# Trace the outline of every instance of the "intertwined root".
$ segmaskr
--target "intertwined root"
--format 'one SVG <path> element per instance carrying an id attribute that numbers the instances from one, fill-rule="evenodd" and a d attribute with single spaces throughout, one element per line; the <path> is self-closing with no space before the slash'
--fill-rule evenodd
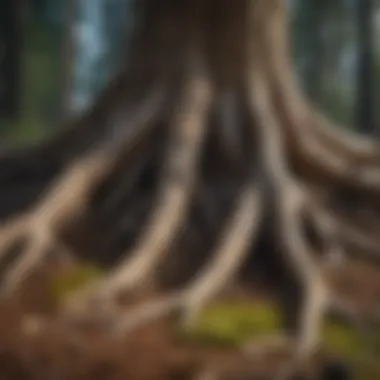
<path id="1" fill-rule="evenodd" d="M 185 300 L 184 307 L 186 311 L 183 320 L 186 326 L 194 323 L 196 315 L 206 303 L 215 296 L 233 279 L 247 257 L 250 251 L 251 245 L 255 242 L 263 215 L 264 205 L 263 189 L 258 185 L 249 182 L 242 191 L 237 201 L 236 209 L 233 214 L 230 221 L 225 227 L 216 250 L 211 259 L 195 278 L 193 282 L 185 292 Z"/>
<path id="2" fill-rule="evenodd" d="M 122 291 L 128 291 L 149 281 L 160 261 L 164 258 L 180 231 L 184 228 L 194 187 L 196 183 L 200 156 L 208 125 L 207 119 L 211 101 L 211 90 L 210 83 L 204 73 L 197 56 L 194 60 L 194 66 L 187 82 L 184 87 L 183 99 L 175 116 L 173 122 L 171 139 L 166 160 L 164 164 L 158 202 L 134 250 L 118 266 L 96 289 L 86 289 L 74 299 L 70 301 L 69 308 L 78 311 L 94 299 L 99 303 L 110 304 L 116 295 Z"/>
<path id="3" fill-rule="evenodd" d="M 129 130 L 125 139 L 120 142 L 118 146 L 112 146 L 106 150 L 99 153 L 91 153 L 72 165 L 52 187 L 36 206 L 25 215 L 17 218 L 9 224 L 4 226 L 0 233 L 0 259 L 4 259 L 7 255 L 18 242 L 23 241 L 23 246 L 19 249 L 21 257 L 7 271 L 1 289 L 7 293 L 13 292 L 18 286 L 47 256 L 52 250 L 67 254 L 68 252 L 59 238 L 59 232 L 63 227 L 81 217 L 86 211 L 94 189 L 108 177 L 110 171 L 121 155 L 148 135 L 154 126 L 153 122 L 160 109 L 162 100 L 162 88 L 154 90 L 134 116 L 134 123 L 133 128 Z"/>
<path id="4" fill-rule="evenodd" d="M 298 341 L 295 348 L 296 361 L 302 363 L 304 358 L 308 358 L 319 341 L 320 337 L 320 330 L 328 299 L 321 271 L 310 254 L 310 250 L 302 235 L 301 216 L 308 200 L 306 191 L 290 175 L 285 165 L 282 154 L 284 152 L 279 127 L 268 107 L 267 98 L 259 78 L 255 78 L 255 91 L 252 95 L 258 117 L 258 122 L 265 126 L 260 129 L 262 133 L 263 153 L 267 167 L 268 182 L 272 185 L 278 207 L 278 224 L 279 236 L 289 263 L 302 284 L 305 292 L 301 313 Z"/>
<path id="5" fill-rule="evenodd" d="M 286 19 L 284 9 L 284 2 L 273 7 L 273 12 L 270 22 L 266 22 L 263 26 L 262 42 L 268 56 L 267 64 L 265 68 L 273 79 L 273 97 L 278 107 L 277 112 L 284 117 L 283 127 L 287 130 L 287 135 L 294 148 L 293 153 L 296 166 L 303 165 L 311 172 L 320 176 L 326 183 L 330 181 L 359 189 L 366 192 L 378 193 L 380 186 L 379 155 L 380 150 L 378 142 L 349 132 L 331 124 L 321 113 L 314 109 L 307 103 L 298 86 L 291 63 L 289 44 Z"/>
<path id="6" fill-rule="evenodd" d="M 256 70 L 251 71 L 248 78 L 249 88 L 248 89 L 253 111 L 258 123 L 259 138 L 261 145 L 263 163 L 268 183 L 272 186 L 278 213 L 278 236 L 284 248 L 287 258 L 287 262 L 292 266 L 295 273 L 302 285 L 305 292 L 301 313 L 298 342 L 295 351 L 296 361 L 308 358 L 319 341 L 324 312 L 328 304 L 328 295 L 320 268 L 316 264 L 302 233 L 301 215 L 310 200 L 306 191 L 301 185 L 291 174 L 286 160 L 285 139 L 280 123 L 276 118 L 276 112 L 271 106 L 270 94 L 265 81 L 265 73 L 260 65 L 260 59 L 257 47 L 249 53 L 252 58 L 251 64 L 256 66 Z"/>
<path id="7" fill-rule="evenodd" d="M 182 315 L 182 321 L 185 326 L 190 326 L 194 324 L 196 316 L 205 304 L 219 293 L 234 277 L 249 253 L 251 245 L 254 241 L 259 229 L 263 208 L 263 195 L 262 190 L 249 181 L 242 190 L 238 198 L 235 209 L 220 238 L 213 256 L 188 287 L 178 293 L 168 296 L 163 299 L 141 306 L 129 313 L 126 318 L 116 325 L 116 330 L 124 332 L 137 327 L 149 321 L 163 316 L 175 311 Z"/>

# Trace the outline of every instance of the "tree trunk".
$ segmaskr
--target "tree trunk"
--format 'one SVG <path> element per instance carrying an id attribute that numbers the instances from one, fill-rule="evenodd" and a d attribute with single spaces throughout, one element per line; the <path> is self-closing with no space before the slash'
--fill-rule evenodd
<path id="1" fill-rule="evenodd" d="M 3 227 L 0 237 L 1 255 L 5 256 L 21 241 L 26 238 L 21 257 L 5 274 L 4 291 L 13 292 L 28 274 L 51 250 L 118 259 L 117 265 L 99 285 L 85 290 L 66 304 L 65 317 L 77 316 L 95 299 L 105 306 L 121 291 L 130 290 L 159 282 L 162 269 L 172 264 L 182 279 L 191 273 L 190 283 L 184 288 L 173 278 L 168 296 L 134 310 L 117 325 L 123 332 L 171 311 L 182 310 L 184 323 L 192 323 L 198 310 L 236 275 L 251 256 L 273 273 L 283 301 L 291 293 L 296 298 L 292 304 L 285 302 L 290 327 L 296 327 L 295 356 L 297 369 L 311 356 L 318 342 L 324 314 L 333 303 L 323 264 L 341 250 L 366 253 L 368 259 L 378 260 L 378 197 L 380 187 L 379 150 L 376 143 L 331 127 L 323 115 L 310 105 L 299 90 L 291 68 L 284 1 L 280 0 L 142 0 L 137 2 L 140 27 L 136 32 L 130 62 L 95 104 L 89 112 L 54 139 L 26 153 L 30 162 L 41 162 L 42 158 L 63 169 L 41 197 Z M 11 189 L 16 187 L 11 178 L 5 176 Z M 6 157 L 14 165 L 15 155 Z M 179 262 L 185 262 L 180 271 Z"/>

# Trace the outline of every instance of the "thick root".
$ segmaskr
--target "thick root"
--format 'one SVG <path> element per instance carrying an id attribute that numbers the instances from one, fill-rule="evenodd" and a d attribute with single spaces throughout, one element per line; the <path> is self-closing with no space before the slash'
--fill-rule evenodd
<path id="1" fill-rule="evenodd" d="M 309 133 L 315 137 L 320 145 L 324 145 L 331 152 L 335 152 L 349 160 L 353 163 L 354 161 L 361 165 L 371 165 L 379 167 L 380 149 L 378 142 L 373 139 L 362 136 L 345 128 L 335 125 L 320 112 L 314 110 L 312 106 L 307 102 L 301 91 L 296 78 L 294 72 L 291 68 L 290 46 L 287 30 L 289 24 L 286 16 L 285 3 L 277 3 L 275 8 L 271 10 L 271 22 L 265 24 L 265 46 L 270 57 L 269 61 L 271 67 L 267 66 L 271 71 L 274 80 L 278 85 L 277 89 L 283 88 L 280 92 L 282 98 L 286 92 L 286 96 L 283 100 L 289 99 L 298 111 L 298 115 L 305 116 L 304 122 L 310 121 L 308 126 L 302 123 L 298 125 L 300 132 Z"/>
<path id="2" fill-rule="evenodd" d="M 185 309 L 183 321 L 185 325 L 192 325 L 200 309 L 225 286 L 237 272 L 250 252 L 250 247 L 254 242 L 258 232 L 263 213 L 263 194 L 261 189 L 249 184 L 239 197 L 236 209 L 222 236 L 212 260 L 209 261 L 186 291 L 185 300 Z"/>
<path id="3" fill-rule="evenodd" d="M 22 216 L 3 232 L 1 238 L 3 242 L 0 246 L 0 258 L 4 257 L 12 244 L 16 244 L 18 239 L 27 238 L 25 248 L 17 262 L 8 273 L 2 286 L 8 293 L 13 291 L 25 278 L 46 256 L 51 248 L 63 245 L 57 236 L 61 228 L 87 212 L 88 203 L 95 188 L 107 177 L 121 155 L 133 145 L 148 135 L 154 125 L 151 121 L 159 110 L 158 105 L 160 104 L 161 92 L 155 91 L 136 113 L 134 126 L 116 148 L 112 146 L 104 151 L 91 153 L 72 165 L 52 187 L 37 205 L 26 215 Z"/>
<path id="4" fill-rule="evenodd" d="M 28 222 L 27 216 L 24 217 L 19 217 L 12 220 L 8 221 L 8 223 L 4 224 L 0 230 L 0 261 L 5 261 L 11 254 L 11 256 L 20 254 L 20 251 L 24 248 L 26 237 L 28 230 L 28 225 L 30 225 Z"/>
<path id="5" fill-rule="evenodd" d="M 48 252 L 53 249 L 53 247 L 57 245 L 48 231 L 41 229 L 37 229 L 36 231 L 30 230 L 30 239 L 25 250 L 22 254 L 21 258 L 17 260 L 15 265 L 11 266 L 8 270 L 3 281 L 2 290 L 3 294 L 9 295 L 12 294 L 34 269 L 38 268 L 38 264 L 42 263 L 44 258 L 48 256 Z"/>
<path id="6" fill-rule="evenodd" d="M 236 206 L 236 210 L 231 217 L 231 221 L 227 225 L 213 258 L 187 288 L 183 290 L 178 294 L 170 295 L 161 299 L 149 302 L 130 312 L 127 317 L 115 323 L 117 332 L 125 333 L 152 321 L 174 312 L 179 312 L 183 316 L 182 321 L 187 326 L 192 324 L 202 307 L 219 292 L 236 273 L 249 253 L 249 248 L 257 234 L 261 219 L 263 209 L 262 200 L 262 191 L 249 183 L 243 190 Z"/>
<path id="7" fill-rule="evenodd" d="M 333 183 L 344 184 L 354 188 L 360 188 L 376 193 L 380 188 L 380 168 L 378 162 L 380 155 L 380 149 L 376 143 L 356 136 L 354 138 L 347 135 L 343 138 L 343 133 L 328 127 L 326 119 L 319 113 L 312 110 L 305 100 L 297 86 L 293 73 L 290 69 L 290 62 L 288 45 L 285 30 L 283 5 L 277 5 L 277 9 L 271 10 L 273 14 L 263 28 L 264 45 L 270 64 L 265 66 L 270 78 L 277 109 L 286 121 L 284 125 L 287 129 L 287 136 L 291 145 L 290 154 L 295 154 L 294 161 L 295 165 L 303 164 L 314 168 L 312 172 Z M 305 169 L 305 174 L 308 174 L 309 169 Z"/>
<path id="8" fill-rule="evenodd" d="M 283 245 L 289 267 L 293 268 L 305 291 L 301 313 L 299 332 L 295 353 L 296 366 L 308 361 L 320 339 L 320 331 L 321 325 L 328 300 L 327 292 L 320 269 L 314 261 L 310 251 L 302 235 L 301 220 L 302 211 L 306 207 L 307 195 L 305 188 L 301 187 L 291 175 L 287 166 L 285 146 L 285 138 L 275 117 L 274 111 L 271 107 L 270 96 L 265 80 L 265 73 L 253 64 L 258 61 L 260 57 L 256 56 L 252 64 L 255 68 L 250 71 L 248 80 L 252 108 L 252 112 L 256 116 L 261 144 L 263 163 L 268 182 L 272 186 L 278 211 L 278 222 L 279 237 Z"/>
<path id="9" fill-rule="evenodd" d="M 196 181 L 201 150 L 206 133 L 208 112 L 211 104 L 211 91 L 210 82 L 197 61 L 197 64 L 190 76 L 185 88 L 183 103 L 174 119 L 172 140 L 168 152 L 166 165 L 164 169 L 161 188 L 157 205 L 145 230 L 142 234 L 135 249 L 128 256 L 106 279 L 92 289 L 85 289 L 68 302 L 67 309 L 76 313 L 85 311 L 88 305 L 93 303 L 109 305 L 120 291 L 127 291 L 145 282 L 151 277 L 152 273 L 168 251 L 177 235 L 185 223 L 192 195 Z M 198 61 L 198 57 L 194 60 Z"/>

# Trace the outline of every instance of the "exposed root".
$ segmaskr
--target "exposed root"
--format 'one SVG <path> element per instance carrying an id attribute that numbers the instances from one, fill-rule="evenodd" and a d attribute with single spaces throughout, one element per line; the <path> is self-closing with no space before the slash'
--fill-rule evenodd
<path id="1" fill-rule="evenodd" d="M 293 72 L 290 70 L 288 42 L 286 38 L 283 5 L 277 5 L 277 9 L 272 10 L 273 14 L 263 29 L 265 40 L 265 47 L 270 64 L 265 66 L 272 80 L 272 88 L 277 100 L 276 104 L 287 121 L 285 125 L 291 142 L 298 153 L 294 160 L 295 164 L 303 163 L 316 168 L 318 172 L 330 181 L 346 184 L 355 188 L 362 188 L 372 191 L 378 191 L 380 187 L 380 170 L 377 158 L 380 156 L 380 150 L 377 144 L 356 137 L 355 140 L 349 137 L 341 138 L 341 133 L 326 127 L 326 123 L 324 118 L 311 110 L 311 106 L 307 105 L 300 91 L 297 87 Z M 322 144 L 327 138 L 331 144 Z M 315 136 L 324 137 L 318 140 Z M 310 124 L 310 128 L 305 125 Z"/>
<path id="2" fill-rule="evenodd" d="M 339 238 L 338 226 L 336 222 L 329 214 L 324 212 L 324 205 L 314 199 L 310 199 L 308 212 L 310 215 L 311 219 L 319 233 L 323 242 L 323 249 L 324 253 L 323 258 L 323 262 L 327 264 L 328 267 L 340 267 L 344 262 L 346 254 L 344 247 Z"/>
<path id="3" fill-rule="evenodd" d="M 187 288 L 178 294 L 166 297 L 161 300 L 149 302 L 130 312 L 125 319 L 116 324 L 118 332 L 125 332 L 175 311 L 180 311 L 183 316 L 182 320 L 186 326 L 193 324 L 201 308 L 220 291 L 231 278 L 236 274 L 249 252 L 249 248 L 256 236 L 261 218 L 262 212 L 262 191 L 249 182 L 243 190 L 236 206 L 236 210 L 231 216 L 231 221 L 226 226 L 213 258 Z"/>
<path id="4" fill-rule="evenodd" d="M 380 147 L 378 142 L 374 139 L 370 137 L 368 138 L 352 131 L 348 130 L 342 126 L 336 125 L 332 125 L 331 121 L 326 118 L 323 114 L 319 112 L 314 115 L 316 123 L 316 128 L 312 130 L 330 149 L 339 149 L 340 152 L 352 160 L 356 160 L 361 165 L 379 165 L 380 153 Z"/>
<path id="5" fill-rule="evenodd" d="M 27 216 L 15 218 L 9 221 L 2 226 L 0 230 L 0 260 L 4 260 L 10 255 L 16 255 L 24 247 L 25 241 L 23 241 L 24 237 L 24 232 L 27 231 L 28 221 Z"/>
<path id="6" fill-rule="evenodd" d="M 331 199 L 327 199 L 312 200 L 309 212 L 312 218 L 317 225 L 319 230 L 322 234 L 324 240 L 327 244 L 326 253 L 333 261 L 333 263 L 340 264 L 343 262 L 343 257 L 348 256 L 355 256 L 378 265 L 380 264 L 380 239 L 377 238 L 380 231 L 378 220 L 372 216 L 364 215 L 364 224 L 360 219 L 359 215 L 350 215 L 338 210 L 331 203 Z"/>
<path id="7" fill-rule="evenodd" d="M 51 236 L 50 231 L 46 231 L 42 229 L 38 229 L 31 234 L 31 241 L 27 243 L 27 246 L 24 252 L 22 252 L 22 257 L 16 260 L 16 264 L 12 266 L 7 272 L 3 281 L 2 292 L 6 295 L 11 295 L 13 291 L 17 289 L 18 285 L 26 278 L 31 271 L 36 269 L 38 265 L 42 263 L 43 259 L 47 257 L 50 250 L 57 246 Z"/>
<path id="8" fill-rule="evenodd" d="M 266 23 L 265 34 L 266 42 L 265 47 L 270 50 L 271 57 L 268 61 L 271 65 L 271 72 L 277 83 L 282 89 L 281 94 L 283 96 L 285 92 L 287 96 L 282 98 L 289 105 L 294 104 L 294 110 L 297 109 L 300 123 L 295 123 L 294 126 L 299 128 L 298 132 L 309 133 L 317 137 L 319 144 L 326 145 L 330 152 L 335 152 L 346 158 L 364 165 L 368 164 L 379 165 L 377 161 L 380 157 L 380 147 L 377 141 L 350 131 L 345 128 L 335 125 L 320 112 L 315 111 L 305 99 L 299 87 L 298 82 L 291 67 L 291 61 L 287 29 L 289 26 L 287 21 L 284 3 L 277 3 L 275 7 L 271 10 L 272 14 L 270 23 Z M 304 149 L 307 150 L 309 140 L 305 139 Z M 309 121 L 309 125 L 304 125 Z M 279 86 L 275 89 L 280 90 Z"/>
<path id="9" fill-rule="evenodd" d="M 106 279 L 92 289 L 84 289 L 83 293 L 76 296 L 68 302 L 68 308 L 76 312 L 81 311 L 90 303 L 104 303 L 108 305 L 119 292 L 126 291 L 145 282 L 150 276 L 169 249 L 177 235 L 184 226 L 196 180 L 200 155 L 206 131 L 208 113 L 211 102 L 211 90 L 209 80 L 199 65 L 198 56 L 194 62 L 196 66 L 191 74 L 185 87 L 183 101 L 174 120 L 172 141 L 168 150 L 168 155 L 166 165 L 164 169 L 158 203 L 153 212 L 150 219 L 135 248 L 128 256 Z"/>
<path id="10" fill-rule="evenodd" d="M 147 136 L 154 125 L 152 121 L 160 110 L 161 89 L 156 89 L 150 98 L 149 96 L 135 115 L 134 128 L 129 130 L 126 137 L 120 142 L 118 147 L 113 146 L 103 151 L 88 154 L 78 162 L 73 164 L 52 187 L 42 199 L 26 216 L 22 216 L 7 230 L 2 231 L 0 246 L 0 257 L 3 258 L 11 244 L 17 239 L 25 238 L 27 242 L 21 257 L 6 277 L 2 288 L 12 293 L 25 278 L 46 256 L 52 247 L 63 245 L 57 237 L 61 228 L 84 214 L 87 210 L 88 203 L 95 188 L 107 177 L 119 158 L 131 146 Z"/>
<path id="11" fill-rule="evenodd" d="M 183 322 L 187 325 L 192 325 L 201 308 L 225 286 L 237 272 L 250 252 L 250 247 L 254 242 L 259 229 L 263 211 L 263 204 L 264 200 L 262 190 L 249 183 L 239 198 L 236 210 L 232 216 L 230 223 L 228 223 L 212 259 L 206 265 L 197 276 L 186 291 L 185 300 L 185 310 Z"/>
<path id="12" fill-rule="evenodd" d="M 341 242 L 341 243 L 352 256 L 356 256 L 378 265 L 380 264 L 380 240 L 377 235 L 366 231 L 359 225 L 336 215 L 329 215 L 332 221 L 337 227 L 337 236 Z"/>
<path id="13" fill-rule="evenodd" d="M 175 313 L 182 308 L 185 301 L 183 292 L 178 292 L 176 293 L 165 296 L 157 300 L 149 301 L 131 311 L 127 316 L 113 324 L 113 330 L 116 334 L 116 336 L 120 336 L 123 334 L 128 333 L 158 319 L 163 318 Z"/>
<path id="14" fill-rule="evenodd" d="M 249 76 L 250 95 L 252 104 L 252 110 L 257 119 L 262 151 L 263 163 L 269 184 L 273 187 L 275 199 L 278 206 L 279 217 L 278 232 L 284 248 L 289 266 L 292 267 L 302 284 L 305 291 L 301 313 L 298 339 L 295 352 L 295 358 L 298 365 L 308 361 L 320 339 L 320 330 L 328 299 L 326 287 L 324 283 L 321 271 L 314 260 L 302 234 L 302 229 L 300 224 L 302 211 L 307 205 L 306 191 L 290 174 L 286 161 L 285 140 L 274 112 L 270 105 L 270 96 L 265 81 L 265 73 L 257 67 L 258 56 L 256 55 L 252 64 Z"/>

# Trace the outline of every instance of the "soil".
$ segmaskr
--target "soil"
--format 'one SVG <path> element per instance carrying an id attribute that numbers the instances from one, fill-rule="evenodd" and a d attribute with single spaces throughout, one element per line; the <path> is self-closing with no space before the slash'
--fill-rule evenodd
<path id="1" fill-rule="evenodd" d="M 73 328 L 57 321 L 55 304 L 47 291 L 47 273 L 52 276 L 57 267 L 34 275 L 17 295 L 11 299 L 2 302 L 0 306 L 0 378 L 5 380 L 76 379 L 107 380 L 111 379 L 156 380 L 209 379 L 214 374 L 224 379 L 259 379 L 270 378 L 287 363 L 288 353 L 280 352 L 268 353 L 265 357 L 248 355 L 241 350 L 202 347 L 198 345 L 179 341 L 173 331 L 171 324 L 165 320 L 156 322 L 138 330 L 126 337 L 113 337 L 102 327 Z M 333 281 L 341 293 L 353 300 L 364 313 L 368 311 L 380 297 L 380 277 L 377 269 L 365 264 L 350 262 Z M 51 322 L 42 325 L 39 321 L 40 316 Z M 137 299 L 133 303 L 141 301 Z"/>

